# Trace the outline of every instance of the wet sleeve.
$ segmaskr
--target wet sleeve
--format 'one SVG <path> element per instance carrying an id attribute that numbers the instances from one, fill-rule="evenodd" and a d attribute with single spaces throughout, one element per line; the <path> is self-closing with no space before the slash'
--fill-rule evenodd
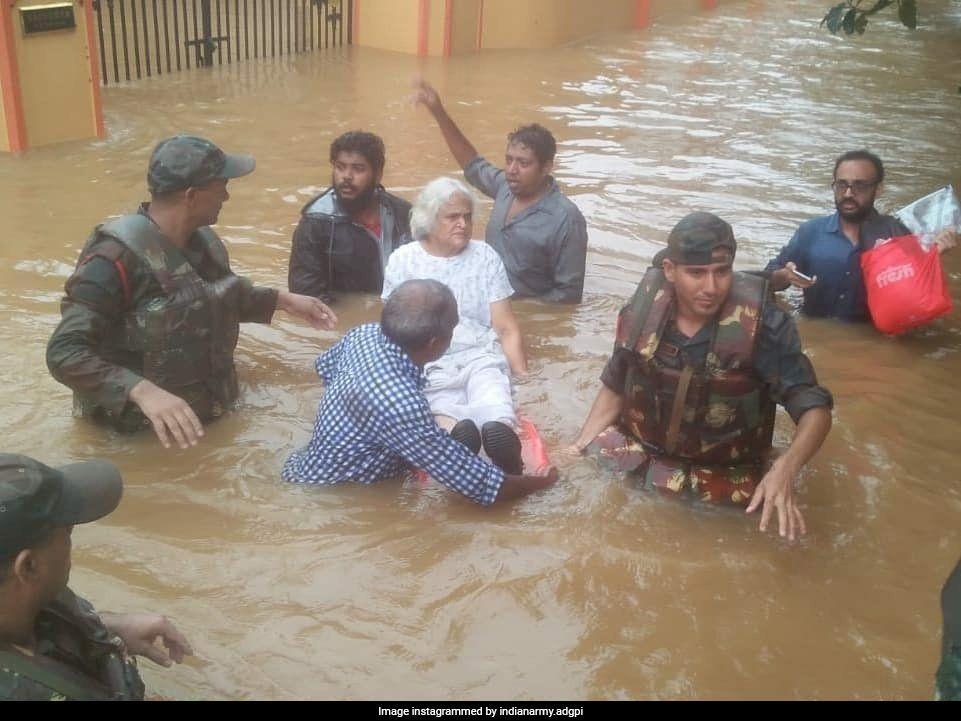
<path id="1" fill-rule="evenodd" d="M 553 248 L 554 287 L 541 298 L 551 302 L 575 304 L 580 303 L 582 299 L 585 273 L 587 244 L 588 240 L 585 220 L 580 212 L 575 210 L 568 219 L 566 230 Z"/>
<path id="2" fill-rule="evenodd" d="M 403 271 L 401 267 L 400 254 L 395 252 L 390 255 L 385 269 L 381 297 L 381 301 L 386 301 L 397 286 L 403 282 Z"/>
<path id="3" fill-rule="evenodd" d="M 486 255 L 484 270 L 486 281 L 485 285 L 487 293 L 488 304 L 511 298 L 514 292 L 509 280 L 504 264 L 499 255 L 489 246 L 485 245 Z"/>
<path id="4" fill-rule="evenodd" d="M 279 292 L 273 288 L 257 286 L 245 278 L 240 278 L 239 309 L 239 322 L 251 322 L 269 324 L 276 309 Z"/>
<path id="5" fill-rule="evenodd" d="M 425 471 L 435 480 L 475 502 L 485 506 L 493 504 L 504 481 L 504 473 L 498 468 L 482 460 L 438 426 L 430 413 L 426 400 L 420 393 L 409 397 L 391 397 L 393 407 L 390 422 L 385 424 L 383 444 L 415 468 Z"/>
<path id="6" fill-rule="evenodd" d="M 789 262 L 793 262 L 801 272 L 805 272 L 804 264 L 801 261 L 801 229 L 799 228 L 794 234 L 789 243 L 782 248 L 777 256 L 768 263 L 764 270 L 768 273 L 781 269 Z"/>
<path id="7" fill-rule="evenodd" d="M 465 179 L 472 185 L 490 198 L 495 198 L 499 190 L 506 182 L 504 171 L 497 168 L 480 156 L 477 156 L 468 163 L 464 170 Z"/>
<path id="8" fill-rule="evenodd" d="M 330 384 L 339 371 L 340 363 L 343 353 L 344 344 L 348 342 L 349 336 L 340 341 L 318 357 L 315 364 L 315 368 L 318 375 L 326 386 Z"/>
<path id="9" fill-rule="evenodd" d="M 816 407 L 833 408 L 833 398 L 830 392 L 818 383 L 813 366 L 803 351 L 800 338 L 795 321 L 785 312 L 775 306 L 768 306 L 765 311 L 759 338 L 756 359 L 756 370 L 769 385 L 774 400 L 782 405 L 796 423 L 805 412 Z"/>
<path id="10" fill-rule="evenodd" d="M 328 292 L 329 283 L 327 263 L 328 259 L 327 255 L 321 252 L 323 238 L 316 237 L 314 222 L 302 217 L 293 234 L 288 276 L 288 288 L 290 292 L 321 298 Z"/>
<path id="11" fill-rule="evenodd" d="M 961 701 L 961 562 L 959 562 L 943 587 L 941 595 L 941 604 L 943 621 L 942 640 L 942 657 L 936 676 L 936 699 Z"/>
<path id="12" fill-rule="evenodd" d="M 115 263 L 104 257 L 95 256 L 80 266 L 66 283 L 66 295 L 61 302 L 61 321 L 48 342 L 46 357 L 48 368 L 55 379 L 110 411 L 118 414 L 124 409 L 130 390 L 143 379 L 133 371 L 106 361 L 97 352 L 109 330 L 121 322 L 131 277 L 130 255 Z"/>
<path id="13" fill-rule="evenodd" d="M 601 381 L 608 389 L 619 395 L 623 395 L 627 376 L 631 363 L 634 362 L 634 355 L 632 351 L 624 348 L 615 348 L 601 375 Z"/>

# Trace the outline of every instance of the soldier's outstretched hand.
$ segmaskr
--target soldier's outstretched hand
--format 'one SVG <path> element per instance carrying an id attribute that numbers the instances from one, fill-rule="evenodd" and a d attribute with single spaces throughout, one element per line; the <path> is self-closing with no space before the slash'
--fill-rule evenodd
<path id="1" fill-rule="evenodd" d="M 807 533 L 803 516 L 794 499 L 793 474 L 785 471 L 780 463 L 776 462 L 766 474 L 756 489 L 746 510 L 747 513 L 752 513 L 763 504 L 759 528 L 762 532 L 767 530 L 773 516 L 777 514 L 778 529 L 781 537 L 793 542 L 797 536 Z"/>
<path id="2" fill-rule="evenodd" d="M 182 663 L 185 656 L 194 654 L 188 641 L 174 625 L 164 616 L 153 614 L 115 614 L 103 613 L 100 617 L 107 627 L 124 641 L 128 653 L 146 657 L 164 667 L 169 667 L 173 662 Z M 155 643 L 159 640 L 163 643 L 163 649 Z"/>
<path id="3" fill-rule="evenodd" d="M 164 390 L 147 379 L 141 381 L 130 390 L 129 399 L 137 405 L 149 421 L 163 446 L 170 449 L 172 438 L 182 450 L 195 445 L 204 434 L 203 425 L 188 403 L 181 398 Z"/>
<path id="4" fill-rule="evenodd" d="M 308 322 L 315 328 L 320 329 L 331 330 L 336 326 L 338 319 L 335 313 L 325 304 L 316 297 L 297 294 L 286 291 L 279 291 L 277 307 L 292 315 Z"/>

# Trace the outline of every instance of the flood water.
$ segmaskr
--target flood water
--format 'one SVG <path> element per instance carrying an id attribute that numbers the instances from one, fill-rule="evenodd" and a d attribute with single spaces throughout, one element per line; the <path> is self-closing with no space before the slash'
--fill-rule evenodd
<path id="1" fill-rule="evenodd" d="M 536 120 L 552 128 L 559 142 L 556 177 L 586 216 L 591 237 L 585 302 L 575 309 L 516 302 L 534 372 L 518 389 L 519 404 L 556 450 L 573 439 L 593 399 L 613 336 L 615 316 L 675 221 L 691 210 L 711 210 L 731 222 L 740 240 L 737 267 L 758 268 L 789 239 L 798 222 L 833 211 L 829 181 L 834 156 L 864 145 L 884 157 L 889 175 L 879 207 L 891 211 L 949 181 L 961 186 L 961 6 L 944 0 L 924 3 L 923 27 L 913 34 L 887 19 L 873 19 L 864 38 L 838 39 L 817 27 L 827 0 L 733 2 L 693 16 L 661 19 L 650 30 L 599 35 L 554 51 L 491 51 L 444 61 L 354 47 L 162 77 L 105 89 L 106 140 L 65 144 L 0 158 L 0 209 L 6 232 L 0 251 L 0 419 L 5 450 L 28 453 L 52 464 L 102 455 L 120 464 L 127 484 L 123 503 L 108 519 L 75 529 L 72 586 L 103 610 L 158 610 L 172 617 L 193 643 L 197 657 L 172 671 L 141 662 L 150 689 L 172 699 L 356 699 L 931 698 L 940 640 L 939 588 L 961 552 L 961 422 L 961 312 L 904 338 L 886 339 L 867 327 L 801 319 L 801 332 L 820 379 L 836 396 L 834 430 L 799 482 L 809 535 L 791 547 L 739 512 L 696 509 L 642 492 L 589 459 L 564 460 L 556 487 L 507 506 L 482 509 L 440 487 L 393 481 L 369 487 L 306 488 L 284 484 L 278 476 L 285 454 L 308 440 L 321 390 L 311 362 L 349 327 L 378 317 L 374 298 L 354 298 L 338 306 L 341 327 L 321 333 L 279 314 L 273 326 L 244 326 L 237 357 L 242 387 L 240 410 L 209 427 L 200 447 L 165 452 L 153 436 L 119 437 L 71 416 L 70 393 L 47 375 L 43 356 L 66 278 L 91 227 L 109 216 L 131 211 L 144 196 L 146 159 L 158 138 L 183 131 L 209 136 L 228 151 L 253 153 L 259 165 L 254 175 L 234 181 L 218 227 L 237 271 L 265 284 L 285 285 L 290 240 L 301 206 L 329 180 L 327 149 L 334 136 L 353 127 L 377 131 L 389 147 L 385 185 L 410 200 L 430 178 L 457 170 L 428 114 L 407 103 L 409 80 L 420 71 L 439 88 L 451 113 L 482 153 L 498 161 L 509 129 Z M 961 302 L 961 250 L 947 261 L 952 295 Z M 776 441 L 788 443 L 794 425 L 780 412 Z M 484 199 L 474 237 L 481 238 L 490 203 Z"/>

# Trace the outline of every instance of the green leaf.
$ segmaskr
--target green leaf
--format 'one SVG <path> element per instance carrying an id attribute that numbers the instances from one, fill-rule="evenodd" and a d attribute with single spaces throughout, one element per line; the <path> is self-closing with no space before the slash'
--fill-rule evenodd
<path id="1" fill-rule="evenodd" d="M 877 0 L 874 6 L 867 10 L 862 12 L 866 15 L 870 15 L 874 14 L 883 9 L 889 6 L 895 2 L 895 0 Z"/>
<path id="2" fill-rule="evenodd" d="M 917 28 L 917 5 L 916 0 L 899 0 L 899 18 L 903 25 L 913 30 Z"/>
<path id="3" fill-rule="evenodd" d="M 847 7 L 846 3 L 842 2 L 831 8 L 821 21 L 822 26 L 826 24 L 828 29 L 831 33 L 835 34 L 839 31 L 842 19 Z"/>
<path id="4" fill-rule="evenodd" d="M 855 28 L 854 28 L 858 35 L 863 35 L 866 29 L 868 22 L 868 18 L 867 14 L 863 13 L 856 18 L 855 23 Z"/>
<path id="5" fill-rule="evenodd" d="M 844 32 L 849 35 L 854 33 L 857 11 L 853 9 L 848 10 L 843 19 L 842 25 Z"/>

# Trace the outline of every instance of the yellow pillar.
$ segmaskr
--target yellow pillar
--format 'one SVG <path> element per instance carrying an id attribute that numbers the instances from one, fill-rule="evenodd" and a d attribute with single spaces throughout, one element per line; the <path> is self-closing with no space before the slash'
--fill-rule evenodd
<path id="1" fill-rule="evenodd" d="M 99 81 L 96 62 L 97 49 L 91 0 L 67 0 L 63 2 L 47 2 L 32 0 L 1 0 L 0 5 L 0 96 L 2 100 L 2 121 L 0 125 L 0 151 L 19 152 L 29 147 L 104 135 Z"/>
<path id="2" fill-rule="evenodd" d="M 478 47 L 480 17 L 484 0 L 354 0 L 353 44 L 414 54 L 421 56 L 445 56 L 475 51 Z"/>

